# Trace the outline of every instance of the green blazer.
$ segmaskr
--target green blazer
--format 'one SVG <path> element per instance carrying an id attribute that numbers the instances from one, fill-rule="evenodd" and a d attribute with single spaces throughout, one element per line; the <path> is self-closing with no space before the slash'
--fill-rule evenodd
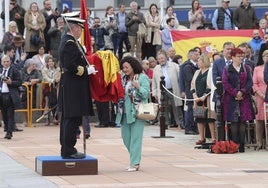
<path id="1" fill-rule="evenodd" d="M 146 74 L 141 73 L 140 75 L 139 73 L 138 81 L 140 85 L 140 88 L 135 90 L 135 97 L 139 98 L 143 103 L 148 103 L 148 100 L 150 92 L 150 84 L 149 79 Z M 130 124 L 135 122 L 136 120 L 136 110 L 135 106 L 131 100 L 131 99 L 127 93 L 127 91 L 125 91 L 124 102 L 124 112 L 126 116 L 127 123 Z M 122 119 L 122 118 L 124 114 L 120 113 L 119 110 L 118 110 L 116 118 L 116 123 L 121 123 Z"/>

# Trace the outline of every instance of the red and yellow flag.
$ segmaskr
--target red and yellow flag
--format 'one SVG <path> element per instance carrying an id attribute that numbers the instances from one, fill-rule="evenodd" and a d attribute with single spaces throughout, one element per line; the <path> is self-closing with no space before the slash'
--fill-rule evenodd
<path id="1" fill-rule="evenodd" d="M 80 0 L 81 9 L 80 14 L 80 18 L 86 20 L 84 24 L 84 28 L 82 33 L 81 36 L 81 43 L 84 47 L 85 45 L 86 50 L 86 54 L 89 55 L 91 54 L 91 38 L 89 29 L 88 24 L 88 19 L 87 21 L 88 16 L 87 13 L 88 15 L 87 9 L 86 0 Z"/>
<path id="2" fill-rule="evenodd" d="M 175 49 L 177 54 L 181 55 L 183 57 L 183 61 L 187 61 L 187 54 L 189 50 L 197 46 L 201 48 L 204 53 L 206 53 L 211 56 L 213 53 L 222 51 L 223 44 L 228 41 L 233 42 L 236 46 L 244 42 L 248 42 L 251 40 L 252 36 L 253 30 L 199 30 L 197 31 L 171 31 L 171 35 L 173 42 L 173 46 Z"/>

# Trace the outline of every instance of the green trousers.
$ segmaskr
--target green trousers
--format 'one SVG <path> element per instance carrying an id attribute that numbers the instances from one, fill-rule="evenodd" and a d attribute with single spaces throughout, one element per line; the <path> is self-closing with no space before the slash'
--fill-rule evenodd
<path id="1" fill-rule="evenodd" d="M 124 144 L 126 147 L 130 155 L 130 166 L 132 166 L 140 164 L 141 158 L 142 145 L 143 133 L 144 129 L 145 121 L 136 119 L 137 120 L 133 123 L 129 124 L 126 123 L 126 117 L 124 114 L 121 124 L 121 134 Z"/>

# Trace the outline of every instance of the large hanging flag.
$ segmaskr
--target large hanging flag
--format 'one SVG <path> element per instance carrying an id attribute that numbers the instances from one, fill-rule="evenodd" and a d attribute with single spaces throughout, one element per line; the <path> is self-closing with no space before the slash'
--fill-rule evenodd
<path id="1" fill-rule="evenodd" d="M 91 48 L 91 39 L 88 23 L 88 19 L 87 21 L 88 15 L 86 1 L 87 0 L 80 0 L 81 9 L 80 14 L 80 18 L 86 20 L 84 24 L 84 28 L 82 33 L 81 36 L 81 42 L 82 46 L 85 46 L 86 50 L 86 54 L 89 55 L 92 53 Z"/>
<path id="2" fill-rule="evenodd" d="M 199 30 L 197 31 L 171 31 L 171 37 L 173 41 L 173 46 L 176 50 L 176 54 L 180 54 L 185 62 L 187 59 L 187 54 L 189 50 L 197 46 L 201 48 L 203 53 L 207 53 L 211 57 L 213 53 L 222 51 L 223 44 L 228 41 L 233 42 L 236 46 L 244 42 L 248 42 L 251 40 L 252 36 L 253 30 Z"/>

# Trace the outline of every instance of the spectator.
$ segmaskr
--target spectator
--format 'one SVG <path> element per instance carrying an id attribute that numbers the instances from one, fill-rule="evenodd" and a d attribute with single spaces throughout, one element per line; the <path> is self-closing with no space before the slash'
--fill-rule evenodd
<path id="1" fill-rule="evenodd" d="M 45 63 L 46 56 L 49 54 L 45 53 L 46 49 L 45 51 L 45 46 L 43 45 L 39 45 L 38 48 L 38 54 L 34 55 L 32 58 L 35 63 L 35 68 L 40 71 L 42 71 L 42 70 L 46 65 L 46 61 Z"/>
<path id="2" fill-rule="evenodd" d="M 256 126 L 256 136 L 257 146 L 257 150 L 262 149 L 263 149 L 265 145 L 263 143 L 264 128 L 265 124 L 264 119 L 264 102 L 265 94 L 267 86 L 265 82 L 264 81 L 264 67 L 268 60 L 268 50 L 265 50 L 262 55 L 262 60 L 258 62 L 258 63 L 254 70 L 253 75 L 253 89 L 256 99 L 257 103 L 257 107 L 258 111 L 256 115 L 255 114 Z"/>
<path id="3" fill-rule="evenodd" d="M 158 64 L 155 58 L 153 57 L 149 57 L 148 59 L 149 63 L 149 67 L 152 69 L 154 69 L 157 64 Z"/>
<path id="4" fill-rule="evenodd" d="M 242 63 L 245 64 L 249 65 L 249 66 L 251 69 L 251 74 L 253 74 L 253 71 L 255 67 L 254 61 L 252 59 L 251 52 L 251 48 L 248 43 L 244 42 L 240 44 L 237 47 L 241 49 L 243 52 L 244 57 Z"/>
<path id="5" fill-rule="evenodd" d="M 267 24 L 267 20 L 263 18 L 259 20 L 259 30 L 260 36 L 263 40 L 264 37 L 264 35 L 267 31 L 268 32 Z"/>
<path id="6" fill-rule="evenodd" d="M 98 50 L 103 50 L 105 46 L 104 36 L 109 34 L 104 27 L 100 21 L 100 18 L 99 17 L 95 17 L 94 19 L 94 23 L 90 29 L 90 34 L 95 38 L 95 42 Z"/>
<path id="7" fill-rule="evenodd" d="M 173 62 L 177 63 L 179 65 L 183 64 L 183 60 L 181 55 L 175 55 L 172 61 Z"/>
<path id="8" fill-rule="evenodd" d="M 142 40 L 138 39 L 137 35 L 138 27 L 139 24 L 142 23 L 146 24 L 146 22 L 143 13 L 138 10 L 138 6 L 137 2 L 133 1 L 130 4 L 131 11 L 127 14 L 126 21 L 126 26 L 128 30 L 128 36 L 130 43 L 131 48 L 130 51 L 131 55 L 134 56 L 134 53 L 138 59 L 141 60 L 141 56 Z"/>
<path id="9" fill-rule="evenodd" d="M 237 8 L 236 9 L 234 13 L 233 20 L 236 27 L 238 27 L 238 29 L 252 29 L 256 28 L 258 20 L 256 14 L 255 10 L 251 5 L 250 0 L 242 0 L 242 1 L 239 7 Z"/>
<path id="10" fill-rule="evenodd" d="M 263 42 L 263 39 L 260 37 L 259 30 L 255 29 L 253 31 L 253 36 L 251 40 L 250 39 L 249 44 L 253 52 L 253 58 L 255 67 L 258 61 L 259 53 L 259 51 L 261 46 Z"/>
<path id="11" fill-rule="evenodd" d="M 262 53 L 266 50 L 268 49 L 268 33 L 265 33 L 264 38 L 263 44 L 262 42 L 259 52 L 258 61 L 258 62 L 260 65 L 259 61 L 262 61 Z"/>
<path id="12" fill-rule="evenodd" d="M 167 26 L 163 29 L 161 33 L 162 35 L 162 49 L 166 51 L 171 47 L 172 47 L 172 43 L 170 31 L 174 30 L 178 30 L 175 27 L 175 19 L 173 18 L 168 18 L 166 22 L 167 22 Z"/>
<path id="13" fill-rule="evenodd" d="M 56 26 L 56 21 L 60 14 L 57 10 L 57 7 L 54 11 L 51 6 L 51 1 L 49 0 L 44 0 L 43 3 L 44 8 L 41 11 L 44 16 L 46 22 L 46 26 L 44 30 L 44 34 L 46 47 L 46 53 L 50 52 L 50 41 L 51 43 L 50 36 L 48 34 L 49 29 L 52 27 Z"/>
<path id="14" fill-rule="evenodd" d="M 191 9 L 188 13 L 188 19 L 190 23 L 190 30 L 195 30 L 199 27 L 204 26 L 205 20 L 205 16 L 203 10 L 203 9 L 199 3 L 199 1 L 197 0 L 192 0 L 192 4 Z"/>
<path id="15" fill-rule="evenodd" d="M 268 24 L 268 12 L 265 12 L 263 17 L 267 22 Z M 268 25 L 267 26 L 268 28 Z"/>
<path id="16" fill-rule="evenodd" d="M 44 37 L 43 32 L 46 26 L 45 18 L 39 9 L 37 4 L 36 2 L 32 2 L 28 10 L 25 15 L 24 19 L 24 23 L 26 28 L 25 47 L 25 50 L 28 54 L 27 58 L 31 58 L 34 55 L 38 53 L 38 45 L 34 44 L 31 41 L 30 43 L 31 36 L 38 35 L 44 40 Z M 40 43 L 44 43 L 44 41 L 40 41 Z"/>
<path id="17" fill-rule="evenodd" d="M 24 51 L 24 45 L 23 47 L 24 41 L 21 35 L 16 35 L 16 37 L 15 35 L 13 39 L 14 53 L 14 57 L 12 59 L 12 65 L 15 66 L 21 73 L 22 68 L 24 67 L 24 63 L 26 59 L 27 55 Z"/>
<path id="18" fill-rule="evenodd" d="M 14 21 L 10 21 L 9 24 L 9 29 L 6 33 L 5 31 L 1 44 L 1 48 L 0 50 L 3 51 L 5 46 L 8 45 L 10 45 L 8 46 L 12 45 L 13 40 L 14 36 L 19 35 L 19 34 L 16 22 Z"/>
<path id="19" fill-rule="evenodd" d="M 222 6 L 214 11 L 212 19 L 212 24 L 214 29 L 219 30 L 230 30 L 234 29 L 233 18 L 233 12 L 229 7 L 230 0 L 222 0 Z"/>
<path id="20" fill-rule="evenodd" d="M 198 70 L 197 62 L 199 55 L 199 53 L 195 50 L 193 49 L 189 51 L 188 56 L 189 59 L 181 66 L 182 77 L 184 88 L 183 92 L 185 92 L 186 98 L 187 99 L 193 99 L 193 96 L 190 90 L 191 90 L 191 82 L 194 74 L 196 70 Z M 194 123 L 193 110 L 193 101 L 186 101 L 187 110 L 186 111 L 184 116 L 185 118 L 185 134 L 189 134 L 193 135 L 197 134 L 197 127 L 195 121 Z"/>
<path id="21" fill-rule="evenodd" d="M 87 18 L 89 29 L 94 23 L 94 18 L 92 16 L 92 12 L 89 7 L 88 9 L 87 7 Z"/>
<path id="22" fill-rule="evenodd" d="M 55 62 L 57 63 L 59 58 L 58 55 L 58 47 L 60 43 L 61 37 L 65 34 L 64 25 L 64 21 L 62 17 L 58 17 L 57 20 L 57 24 L 53 27 L 50 28 L 47 33 L 50 38 L 50 54 L 55 58 Z"/>
<path id="23" fill-rule="evenodd" d="M 117 123 L 121 123 L 121 135 L 124 143 L 130 155 L 130 167 L 126 168 L 128 172 L 138 171 L 140 166 L 141 158 L 142 146 L 142 142 L 145 122 L 144 120 L 136 119 L 135 111 L 135 105 L 133 105 L 133 102 L 138 102 L 147 103 L 149 98 L 150 90 L 150 86 L 149 81 L 147 76 L 142 73 L 142 68 L 139 62 L 135 57 L 127 56 L 121 60 L 121 68 L 125 76 L 123 78 L 123 85 L 125 90 L 125 94 L 124 98 L 119 100 L 118 105 L 119 103 L 119 109 L 117 115 Z"/>
<path id="24" fill-rule="evenodd" d="M 168 59 L 168 61 L 173 61 L 174 56 L 175 58 L 176 52 L 174 47 L 170 47 L 167 51 Z"/>
<path id="25" fill-rule="evenodd" d="M 216 82 L 219 77 L 221 81 L 222 79 L 222 73 L 224 69 L 224 67 L 230 65 L 232 61 L 231 53 L 232 49 L 236 46 L 231 42 L 228 41 L 223 44 L 223 57 L 214 61 L 213 63 L 212 70 L 212 78 L 214 86 L 216 86 Z M 217 126 L 217 134 L 218 141 L 224 141 L 225 139 L 225 134 L 224 125 L 222 122 L 221 126 Z M 213 101 L 216 103 L 221 101 L 217 101 L 216 92 L 214 92 Z M 222 97 L 220 96 L 219 96 L 220 98 Z"/>
<path id="26" fill-rule="evenodd" d="M 145 17 L 147 29 L 147 35 L 145 38 L 145 42 L 143 48 L 145 49 L 143 52 L 142 57 L 143 59 L 151 57 L 156 57 L 156 47 L 157 45 L 161 45 L 161 39 L 160 26 L 161 20 L 158 14 L 158 8 L 156 4 L 151 4 L 149 8 L 149 12 L 146 13 Z"/>
<path id="27" fill-rule="evenodd" d="M 21 97 L 22 109 L 26 109 L 27 107 L 27 93 L 25 92 L 31 92 L 32 94 L 32 107 L 34 108 L 38 107 L 36 105 L 37 93 L 36 95 L 37 89 L 37 83 L 40 83 L 42 80 L 42 75 L 40 71 L 36 69 L 35 65 L 37 64 L 30 58 L 25 61 L 24 67 L 22 71 L 22 79 L 23 83 L 28 85 L 29 87 L 29 91 L 27 90 L 25 86 L 23 86 L 24 88 L 24 92 L 23 92 Z M 26 113 L 22 113 L 22 119 L 23 123 L 21 123 L 25 126 L 27 125 L 26 120 Z"/>
<path id="28" fill-rule="evenodd" d="M 42 70 L 43 81 L 48 83 L 48 85 L 45 85 L 44 90 L 43 88 L 44 105 L 44 109 L 45 109 L 44 113 L 46 113 L 47 112 L 49 108 L 51 108 L 55 107 L 56 104 L 57 106 L 57 95 L 59 86 L 58 82 L 59 83 L 61 75 L 61 73 L 60 69 L 55 62 L 53 57 L 51 55 L 47 55 L 45 59 L 45 62 L 46 64 Z M 52 122 L 56 124 L 58 123 L 58 121 L 56 111 L 56 107 L 55 109 L 51 111 L 53 112 L 48 114 L 48 125 Z M 51 115 L 52 113 L 52 117 Z"/>
<path id="29" fill-rule="evenodd" d="M 17 0 L 10 0 L 9 11 L 10 22 L 11 21 L 15 21 L 17 23 L 18 31 L 22 36 L 24 33 L 25 24 L 24 23 L 24 16 L 26 12 L 24 8 L 23 8 L 17 4 Z M 1 14 L 1 18 L 4 19 L 5 19 L 5 14 L 4 9 Z"/>
<path id="30" fill-rule="evenodd" d="M 179 78 L 179 67 L 176 63 L 169 61 L 166 53 L 164 50 L 160 50 L 157 55 L 157 59 L 159 63 L 154 69 L 152 83 L 152 94 L 155 98 L 158 103 L 161 103 L 160 98 L 161 94 L 160 83 L 160 77 L 163 76 L 165 77 L 165 85 L 166 89 L 167 89 L 175 95 L 180 97 Z M 178 106 L 182 106 L 182 101 L 179 99 L 174 97 L 174 96 L 167 92 L 166 91 L 164 96 L 165 108 L 165 120 L 166 120 L 165 124 L 167 125 L 171 125 L 171 127 L 175 127 L 182 126 L 183 122 L 183 117 L 182 112 Z M 172 122 L 170 114 L 173 114 L 175 122 Z"/>
<path id="31" fill-rule="evenodd" d="M 250 97 L 253 84 L 252 78 L 249 66 L 242 64 L 243 57 L 243 52 L 240 48 L 235 48 L 231 50 L 232 63 L 228 67 L 224 68 L 222 77 L 222 81 L 224 89 L 224 93 L 222 98 L 223 110 L 223 120 L 226 121 L 231 122 L 231 138 L 235 143 L 239 144 L 239 152 L 245 152 L 245 147 L 244 145 L 245 141 L 246 121 L 250 121 L 254 119 L 254 115 Z"/>
<path id="32" fill-rule="evenodd" d="M 16 68 L 12 67 L 11 64 L 10 57 L 6 55 L 4 55 L 1 59 L 1 61 L 2 67 L 0 71 L 2 76 L 1 80 L 1 84 L 0 107 L 4 123 L 4 131 L 6 132 L 5 139 L 11 139 L 13 136 L 13 131 L 18 128 L 16 128 L 15 123 L 15 108 L 18 108 L 20 104 L 20 100 L 18 87 L 22 84 L 21 76 L 19 72 Z"/>
<path id="33" fill-rule="evenodd" d="M 174 27 L 177 28 L 179 27 L 179 22 L 177 18 L 177 16 L 175 12 L 173 12 L 173 7 L 171 6 L 167 6 L 169 7 L 166 7 L 165 15 L 162 21 L 162 24 L 163 28 L 167 28 L 167 19 L 169 18 L 173 18 L 175 19 L 175 23 Z"/>
<path id="34" fill-rule="evenodd" d="M 210 104 L 211 80 L 208 79 L 212 77 L 209 77 L 208 75 L 210 64 L 210 60 L 208 56 L 204 54 L 202 54 L 199 58 L 197 63 L 199 68 L 195 73 L 192 80 L 191 85 L 191 91 L 195 100 L 194 103 L 194 109 L 198 106 L 203 106 L 208 108 L 208 114 L 207 118 L 196 118 L 195 120 L 197 123 L 199 134 L 199 139 L 196 143 L 196 145 L 201 145 L 206 142 L 205 133 L 205 128 L 206 124 L 208 124 L 213 144 L 214 143 L 216 142 L 215 131 L 215 114 L 214 110 L 210 108 Z"/>
<path id="35" fill-rule="evenodd" d="M 107 50 L 112 50 L 116 55 L 118 45 L 117 38 L 118 40 L 118 35 L 117 37 L 118 31 L 117 18 L 115 14 L 114 13 L 114 9 L 112 6 L 108 6 L 106 9 L 105 17 L 102 19 L 102 23 L 105 29 L 108 33 L 108 35 L 104 35 L 105 47 L 103 47 Z"/>
<path id="36" fill-rule="evenodd" d="M 125 6 L 124 4 L 120 4 L 119 8 L 119 12 L 116 15 L 118 19 L 118 54 L 119 60 L 121 60 L 123 55 L 124 47 L 125 45 L 125 51 L 128 52 L 129 52 L 131 47 L 130 44 L 128 37 L 127 28 L 125 24 L 127 15 L 125 11 Z"/>

